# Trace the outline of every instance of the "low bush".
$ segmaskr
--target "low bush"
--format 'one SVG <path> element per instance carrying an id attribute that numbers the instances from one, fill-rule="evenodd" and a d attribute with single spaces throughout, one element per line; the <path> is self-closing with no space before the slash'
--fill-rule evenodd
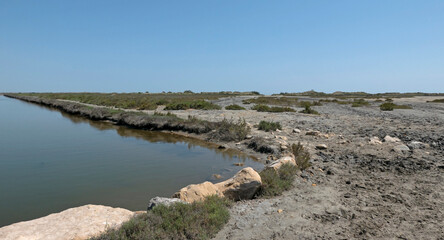
<path id="1" fill-rule="evenodd" d="M 182 102 L 178 102 L 170 103 L 166 105 L 165 110 L 182 110 L 193 109 L 208 110 L 221 109 L 221 107 L 217 105 L 207 101 L 203 100 L 194 100 L 196 101 Z"/>
<path id="2" fill-rule="evenodd" d="M 218 125 L 214 132 L 210 135 L 210 139 L 215 139 L 223 141 L 239 141 L 244 140 L 251 130 L 244 119 L 240 119 L 236 122 L 231 119 L 232 120 L 223 119 Z"/>
<path id="3" fill-rule="evenodd" d="M 388 103 L 384 103 L 380 105 L 380 110 L 385 111 L 393 111 L 394 109 L 394 105 L 396 105 L 390 102 L 386 102 Z"/>
<path id="4" fill-rule="evenodd" d="M 293 97 L 258 97 L 256 98 L 252 98 L 243 100 L 243 103 L 246 104 L 252 104 L 250 103 L 259 104 L 277 105 L 284 106 L 293 106 L 297 104 L 298 104 L 298 99 Z"/>
<path id="5" fill-rule="evenodd" d="M 293 186 L 293 182 L 297 171 L 297 167 L 291 164 L 287 163 L 281 166 L 277 172 L 272 168 L 265 169 L 259 173 L 261 177 L 262 183 L 261 187 L 258 192 L 258 197 L 264 197 L 264 198 L 276 196 L 281 195 L 284 191 L 288 190 Z"/>
<path id="6" fill-rule="evenodd" d="M 387 102 L 380 105 L 380 110 L 385 111 L 393 111 L 395 109 L 411 109 L 413 108 L 407 105 L 398 105 L 391 102 Z"/>
<path id="7" fill-rule="evenodd" d="M 272 131 L 276 131 L 278 129 L 282 129 L 281 124 L 279 122 L 275 122 L 261 121 L 258 126 L 258 129 L 267 132 Z"/>
<path id="8" fill-rule="evenodd" d="M 311 166 L 310 159 L 310 153 L 299 143 L 297 144 L 292 144 L 291 146 L 291 150 L 295 157 L 296 163 L 298 168 L 302 170 L 303 170 Z"/>
<path id="9" fill-rule="evenodd" d="M 309 105 L 306 105 L 304 110 L 301 110 L 300 113 L 311 114 L 319 115 L 320 114 L 316 111 L 312 109 L 311 108 Z"/>
<path id="10" fill-rule="evenodd" d="M 295 110 L 291 108 L 287 107 L 270 107 L 266 105 L 260 104 L 258 105 L 256 105 L 251 108 L 253 110 L 255 110 L 259 112 L 295 112 Z"/>
<path id="11" fill-rule="evenodd" d="M 225 109 L 228 110 L 245 110 L 245 108 L 236 104 L 234 104 L 232 105 L 226 106 Z"/>
<path id="12" fill-rule="evenodd" d="M 311 102 L 309 101 L 300 101 L 298 104 L 299 107 L 304 107 L 304 108 L 308 106 L 310 107 L 313 106 L 322 106 L 322 105 L 321 101 L 315 101 Z"/>
<path id="13" fill-rule="evenodd" d="M 436 100 L 428 101 L 426 102 L 439 103 L 444 103 L 444 99 L 434 99 Z"/>
<path id="14" fill-rule="evenodd" d="M 369 104 L 369 102 L 363 99 L 355 99 L 352 104 L 352 107 L 357 107 L 368 106 Z"/>
<path id="15" fill-rule="evenodd" d="M 109 229 L 103 234 L 99 236 L 91 238 L 91 240 L 108 240 L 159 239 L 210 239 L 229 221 L 229 215 L 228 206 L 230 205 L 230 201 L 215 196 L 211 196 L 202 202 L 195 202 L 191 204 L 177 203 L 168 207 L 161 205 L 154 208 L 146 213 L 141 214 L 134 217 L 130 220 L 121 225 L 118 229 Z"/>

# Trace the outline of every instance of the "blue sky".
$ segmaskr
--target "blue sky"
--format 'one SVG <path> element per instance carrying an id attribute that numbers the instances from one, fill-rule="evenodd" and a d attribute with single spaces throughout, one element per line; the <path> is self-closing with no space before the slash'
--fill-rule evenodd
<path id="1" fill-rule="evenodd" d="M 326 91 L 409 92 L 413 91 L 444 92 L 444 1 L 413 1 L 405 0 L 375 1 L 310 1 L 134 1 L 85 1 L 12 1 L 0 0 L 0 91 L 96 91 L 100 92 L 181 91 L 189 89 L 194 91 L 255 90 L 265 93 L 294 92 L 309 90 Z"/>

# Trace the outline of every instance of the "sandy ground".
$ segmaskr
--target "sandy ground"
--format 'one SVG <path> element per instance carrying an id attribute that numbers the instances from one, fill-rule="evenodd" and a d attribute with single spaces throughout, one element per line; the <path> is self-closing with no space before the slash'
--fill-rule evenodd
<path id="1" fill-rule="evenodd" d="M 260 113 L 253 111 L 181 111 L 179 115 L 194 115 L 207 120 L 219 120 L 225 118 L 245 118 L 250 124 L 257 124 L 260 120 L 279 121 L 284 127 L 282 132 L 267 133 L 253 129 L 254 138 L 261 136 L 273 142 L 278 146 L 282 143 L 282 136 L 289 143 L 301 142 L 313 153 L 312 167 L 301 173 L 295 182 L 295 188 L 287 192 L 282 196 L 271 199 L 260 199 L 236 203 L 231 210 L 231 220 L 214 239 L 348 239 L 352 238 L 365 239 L 444 239 L 444 104 L 425 102 L 431 98 L 422 98 L 396 99 L 395 103 L 411 105 L 413 109 L 381 112 L 377 102 L 368 107 L 353 108 L 349 105 L 341 105 L 329 103 L 313 108 L 320 112 L 321 116 L 314 116 L 297 113 Z M 399 138 L 402 142 L 374 144 L 369 143 L 371 137 L 377 137 L 382 140 L 387 135 Z M 217 101 L 219 105 L 240 104 L 242 98 L 230 98 Z M 320 136 L 304 135 L 308 130 L 317 130 L 321 132 Z M 247 150 L 246 144 L 242 142 L 230 146 Z M 316 150 L 316 144 L 327 144 L 328 150 Z M 393 150 L 400 145 L 409 146 L 406 151 Z M 293 133 L 294 128 L 300 129 L 302 133 Z"/>

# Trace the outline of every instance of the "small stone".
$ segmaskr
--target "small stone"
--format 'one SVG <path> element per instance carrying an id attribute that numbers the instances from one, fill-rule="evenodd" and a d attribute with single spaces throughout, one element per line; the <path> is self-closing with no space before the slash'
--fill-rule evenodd
<path id="1" fill-rule="evenodd" d="M 317 186 L 314 182 L 312 185 L 313 186 Z"/>
<path id="2" fill-rule="evenodd" d="M 283 132 L 279 129 L 276 129 L 276 132 Z"/>
<path id="3" fill-rule="evenodd" d="M 147 209 L 148 211 L 152 209 L 156 206 L 162 205 L 169 206 L 175 203 L 188 203 L 180 199 L 176 198 L 155 197 L 149 201 L 149 202 Z"/>
<path id="4" fill-rule="evenodd" d="M 281 150 L 283 151 L 288 149 L 289 148 L 285 145 L 281 145 Z"/>
<path id="5" fill-rule="evenodd" d="M 244 166 L 244 163 L 235 163 L 232 165 L 237 166 Z"/>
<path id="6" fill-rule="evenodd" d="M 278 213 L 282 213 L 284 211 L 282 209 L 278 209 L 277 211 Z"/>
<path id="7" fill-rule="evenodd" d="M 246 135 L 246 139 L 252 139 L 254 137 L 251 135 Z"/>
<path id="8" fill-rule="evenodd" d="M 401 140 L 399 138 L 395 137 L 391 137 L 388 135 L 384 137 L 384 141 L 387 142 L 392 143 L 401 142 Z"/>
<path id="9" fill-rule="evenodd" d="M 310 130 L 306 132 L 306 135 L 315 136 L 319 136 L 320 135 L 320 131 L 316 131 Z"/>
<path id="10" fill-rule="evenodd" d="M 325 144 L 318 144 L 317 146 L 316 144 L 316 149 L 320 150 L 324 150 L 327 149 L 327 145 Z"/>
<path id="11" fill-rule="evenodd" d="M 213 174 L 213 178 L 218 179 L 222 178 L 223 177 L 219 174 Z"/>
<path id="12" fill-rule="evenodd" d="M 293 133 L 301 133 L 301 130 L 296 128 L 294 130 L 293 128 Z"/>
<path id="13" fill-rule="evenodd" d="M 409 148 L 414 149 L 420 149 L 428 147 L 428 145 L 424 143 L 417 141 L 411 141 L 408 145 Z"/>
<path id="14" fill-rule="evenodd" d="M 381 142 L 379 138 L 375 136 L 375 137 L 370 138 L 369 144 L 376 145 L 382 144 L 382 140 Z"/>
<path id="15" fill-rule="evenodd" d="M 407 145 L 402 144 L 400 145 L 398 145 L 393 148 L 394 151 L 400 153 L 401 153 L 405 152 L 410 151 L 409 147 L 405 146 Z"/>
<path id="16" fill-rule="evenodd" d="M 282 140 L 286 141 L 289 139 L 287 137 L 283 136 L 277 136 L 278 139 L 282 139 Z"/>

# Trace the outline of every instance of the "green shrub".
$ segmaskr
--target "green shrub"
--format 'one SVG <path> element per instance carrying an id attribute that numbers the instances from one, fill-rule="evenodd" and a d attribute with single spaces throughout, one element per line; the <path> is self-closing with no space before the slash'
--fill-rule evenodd
<path id="1" fill-rule="evenodd" d="M 262 183 L 260 190 L 258 192 L 258 197 L 271 197 L 281 195 L 284 191 L 288 190 L 293 186 L 293 182 L 295 178 L 295 175 L 297 171 L 297 167 L 289 163 L 285 163 L 280 167 L 278 171 L 276 171 L 272 168 L 265 169 L 259 173 L 261 177 Z"/>
<path id="2" fill-rule="evenodd" d="M 393 111 L 395 109 L 413 109 L 410 106 L 406 105 L 398 105 L 391 102 L 386 102 L 388 103 L 384 103 L 380 105 L 380 110 L 385 111 Z"/>
<path id="3" fill-rule="evenodd" d="M 309 101 L 300 101 L 298 104 L 299 107 L 304 107 L 304 108 L 308 106 L 310 107 L 313 106 L 322 106 L 322 105 L 321 101 L 315 101 L 311 102 Z"/>
<path id="4" fill-rule="evenodd" d="M 266 105 L 258 104 L 260 105 L 256 105 L 251 108 L 253 110 L 255 110 L 259 112 L 295 112 L 295 110 L 291 108 L 287 107 L 270 107 Z"/>
<path id="5" fill-rule="evenodd" d="M 295 158 L 297 166 L 299 169 L 303 170 L 311 166 L 310 159 L 310 153 L 299 143 L 297 144 L 292 144 L 291 146 L 291 150 Z"/>
<path id="6" fill-rule="evenodd" d="M 440 103 L 444 103 L 444 99 L 434 99 L 436 100 L 428 101 L 426 102 Z"/>
<path id="7" fill-rule="evenodd" d="M 239 118 L 237 122 L 235 122 L 231 119 L 232 120 L 223 119 L 218 125 L 214 132 L 211 134 L 210 139 L 215 139 L 223 141 L 239 141 L 244 140 L 251 130 L 244 119 L 240 119 Z"/>
<path id="8" fill-rule="evenodd" d="M 388 103 L 384 103 L 380 105 L 380 110 L 385 111 L 393 111 L 394 109 L 394 105 L 396 105 L 390 102 L 386 102 Z"/>
<path id="9" fill-rule="evenodd" d="M 357 107 L 368 106 L 369 104 L 369 102 L 363 99 L 355 99 L 352 104 L 352 107 Z"/>
<path id="10" fill-rule="evenodd" d="M 244 105 L 245 104 L 249 104 L 253 103 L 258 104 L 271 105 L 290 106 L 294 106 L 298 104 L 298 99 L 293 97 L 259 97 L 255 98 L 252 98 L 243 100 Z"/>
<path id="11" fill-rule="evenodd" d="M 300 113 L 311 114 L 319 115 L 320 114 L 316 111 L 312 109 L 311 108 L 309 105 L 306 105 L 304 110 L 301 110 Z"/>
<path id="12" fill-rule="evenodd" d="M 258 126 L 258 129 L 267 132 L 272 131 L 276 131 L 278 129 L 282 129 L 281 124 L 279 122 L 275 122 L 261 121 Z"/>
<path id="13" fill-rule="evenodd" d="M 161 205 L 154 208 L 146 213 L 141 214 L 134 217 L 130 220 L 121 225 L 118 229 L 109 229 L 103 234 L 99 236 L 91 238 L 91 240 L 108 240 L 159 239 L 210 239 L 229 221 L 229 214 L 228 207 L 231 203 L 227 200 L 214 196 L 210 196 L 202 202 L 195 202 L 191 204 L 176 203 L 168 207 Z"/>
<path id="14" fill-rule="evenodd" d="M 195 101 L 183 102 L 178 102 L 170 103 L 166 105 L 165 110 L 180 110 L 195 109 L 206 110 L 221 109 L 221 107 L 217 105 L 207 101 L 203 100 L 193 100 Z"/>
<path id="15" fill-rule="evenodd" d="M 228 110 L 245 110 L 245 108 L 236 104 L 234 104 L 232 105 L 226 106 L 225 109 Z"/>

